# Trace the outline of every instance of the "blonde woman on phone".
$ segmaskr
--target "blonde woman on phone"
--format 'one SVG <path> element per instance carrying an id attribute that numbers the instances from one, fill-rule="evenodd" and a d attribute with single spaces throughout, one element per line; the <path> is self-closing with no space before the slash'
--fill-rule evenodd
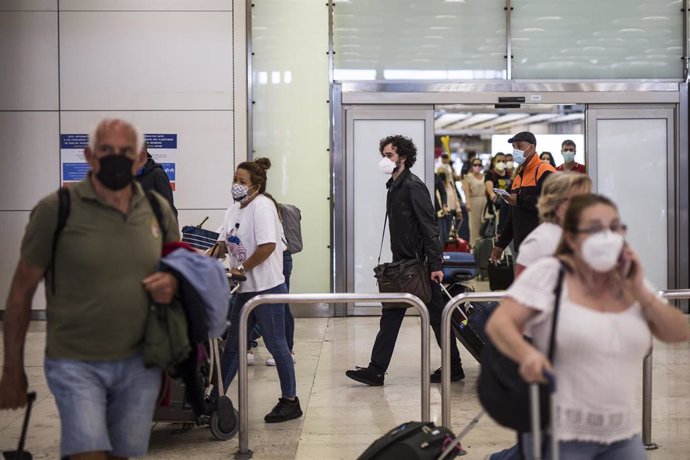
<path id="1" fill-rule="evenodd" d="M 555 256 L 543 258 L 526 269 L 507 292 L 507 298 L 488 320 L 487 333 L 497 348 L 519 364 L 522 377 L 529 382 L 543 382 L 545 371 L 553 372 L 557 380 L 556 407 L 558 416 L 555 420 L 561 458 L 610 460 L 617 459 L 636 460 L 645 458 L 635 406 L 640 366 L 652 342 L 652 336 L 664 342 L 685 342 L 690 338 L 687 318 L 657 295 L 644 276 L 644 270 L 636 253 L 625 241 L 626 227 L 621 221 L 615 204 L 604 196 L 587 194 L 572 198 L 563 222 L 563 235 Z M 557 327 L 554 363 L 546 358 L 554 302 L 554 289 L 561 270 L 565 270 Z M 533 345 L 523 339 L 525 328 L 533 338 Z"/>

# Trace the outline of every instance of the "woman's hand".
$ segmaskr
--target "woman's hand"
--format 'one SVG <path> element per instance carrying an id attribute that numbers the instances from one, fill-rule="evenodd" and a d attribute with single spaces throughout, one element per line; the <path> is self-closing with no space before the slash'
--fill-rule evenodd
<path id="1" fill-rule="evenodd" d="M 545 371 L 553 372 L 553 369 L 546 356 L 536 349 L 532 348 L 532 350 L 521 360 L 519 370 L 520 374 L 524 380 L 530 383 L 540 382 L 541 383 L 546 383 L 544 376 Z"/>

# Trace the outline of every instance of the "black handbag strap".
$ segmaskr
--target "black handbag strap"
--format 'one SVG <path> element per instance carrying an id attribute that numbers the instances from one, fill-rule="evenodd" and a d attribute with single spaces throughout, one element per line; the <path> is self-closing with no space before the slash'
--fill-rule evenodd
<path id="1" fill-rule="evenodd" d="M 380 262 L 385 235 L 386 226 L 387 222 L 388 215 L 388 211 L 386 208 L 386 215 L 385 213 L 384 223 L 383 227 L 381 240 L 380 249 L 378 257 L 377 264 L 380 264 Z"/>
<path id="2" fill-rule="evenodd" d="M 557 326 L 561 300 L 561 295 L 564 279 L 565 269 L 561 262 L 559 271 L 558 278 L 554 291 L 555 299 L 554 309 L 552 319 L 551 331 L 548 352 L 548 358 L 552 365 L 555 354 L 557 330 Z"/>

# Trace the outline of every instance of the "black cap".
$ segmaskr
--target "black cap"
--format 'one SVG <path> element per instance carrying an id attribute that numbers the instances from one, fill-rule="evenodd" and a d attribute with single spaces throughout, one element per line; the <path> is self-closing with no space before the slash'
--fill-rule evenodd
<path id="1" fill-rule="evenodd" d="M 508 143 L 512 143 L 520 141 L 525 141 L 531 144 L 536 145 L 536 139 L 534 135 L 530 132 L 520 132 L 508 140 Z"/>

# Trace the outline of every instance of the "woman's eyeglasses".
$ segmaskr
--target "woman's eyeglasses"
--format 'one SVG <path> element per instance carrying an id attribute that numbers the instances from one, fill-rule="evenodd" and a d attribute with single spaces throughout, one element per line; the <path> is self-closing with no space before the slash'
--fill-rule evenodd
<path id="1" fill-rule="evenodd" d="M 577 229 L 577 233 L 584 233 L 590 235 L 592 235 L 608 230 L 615 233 L 625 233 L 627 230 L 627 225 L 623 224 L 613 224 L 609 226 L 594 225 L 587 228 Z"/>

